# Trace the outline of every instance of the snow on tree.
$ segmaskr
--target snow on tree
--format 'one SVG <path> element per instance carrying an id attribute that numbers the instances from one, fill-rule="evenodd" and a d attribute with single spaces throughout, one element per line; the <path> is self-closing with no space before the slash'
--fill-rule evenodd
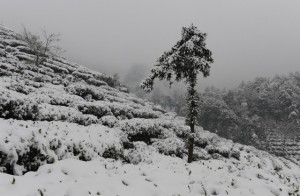
<path id="1" fill-rule="evenodd" d="M 213 63 L 212 54 L 210 50 L 206 48 L 206 34 L 199 31 L 193 24 L 189 27 L 183 27 L 182 32 L 182 36 L 181 40 L 176 43 L 171 50 L 166 52 L 158 59 L 157 63 L 151 71 L 151 74 L 142 82 L 141 86 L 145 91 L 149 92 L 153 90 L 154 80 L 157 78 L 161 80 L 165 79 L 170 82 L 170 86 L 174 80 L 179 81 L 183 80 L 188 85 L 187 108 L 187 113 L 186 124 L 190 126 L 191 132 L 189 139 L 189 143 L 188 162 L 192 162 L 194 139 L 193 135 L 198 114 L 199 114 L 198 107 L 199 96 L 195 88 L 197 83 L 197 75 L 201 72 L 205 78 L 206 77 L 209 76 L 210 68 L 210 64 Z"/>

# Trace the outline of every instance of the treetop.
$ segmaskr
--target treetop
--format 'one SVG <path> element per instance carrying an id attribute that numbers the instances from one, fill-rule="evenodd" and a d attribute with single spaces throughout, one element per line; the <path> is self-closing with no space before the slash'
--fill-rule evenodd
<path id="1" fill-rule="evenodd" d="M 191 80 L 196 83 L 197 79 L 197 76 L 201 71 L 204 77 L 209 76 L 210 68 L 210 63 L 213 63 L 212 54 L 210 50 L 206 48 L 206 34 L 197 29 L 197 27 L 192 24 L 191 26 L 187 27 L 183 27 L 181 32 L 182 38 L 173 46 L 171 50 L 164 53 L 157 61 L 153 68 L 149 77 L 142 82 L 141 86 L 144 90 L 150 92 L 153 88 L 154 80 L 157 78 L 161 80 L 165 79 L 172 84 L 172 80 L 180 81 L 184 79 L 186 83 L 190 82 Z"/>

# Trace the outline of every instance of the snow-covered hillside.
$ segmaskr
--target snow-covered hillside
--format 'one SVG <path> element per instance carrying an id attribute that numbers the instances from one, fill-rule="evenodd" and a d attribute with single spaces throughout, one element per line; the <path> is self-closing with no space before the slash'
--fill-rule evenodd
<path id="1" fill-rule="evenodd" d="M 290 195 L 299 195 L 300 168 L 297 164 L 251 147 L 237 144 L 197 127 L 195 137 L 195 163 L 186 164 L 187 149 L 185 145 L 190 127 L 185 126 L 184 119 L 173 113 L 168 113 L 160 107 L 128 93 L 125 87 L 111 85 L 111 78 L 60 57 L 52 57 L 38 67 L 27 62 L 35 57 L 27 46 L 18 39 L 16 33 L 0 25 L 0 172 L 0 195 L 70 195 L 163 195 Z"/>

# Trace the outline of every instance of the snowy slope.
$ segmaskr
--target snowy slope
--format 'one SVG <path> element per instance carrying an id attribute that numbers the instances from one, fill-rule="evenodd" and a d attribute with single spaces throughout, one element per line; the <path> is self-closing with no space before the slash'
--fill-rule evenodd
<path id="1" fill-rule="evenodd" d="M 279 195 L 298 194 L 300 181 L 300 169 L 298 165 L 282 158 L 277 157 L 251 147 L 237 144 L 197 127 L 195 138 L 195 163 L 186 164 L 187 149 L 186 144 L 189 128 L 184 123 L 184 118 L 166 112 L 162 108 L 128 93 L 124 87 L 112 85 L 112 78 L 91 70 L 60 57 L 52 57 L 38 67 L 27 62 L 33 58 L 30 51 L 14 32 L 0 25 L 0 172 L 0 195 L 129 195 Z"/>
<path id="2" fill-rule="evenodd" d="M 21 177 L 4 174 L 0 175 L 0 188 L 2 195 L 18 196 L 25 195 L 50 195 L 61 196 L 66 195 L 70 196 L 97 195 L 110 195 L 131 196 L 136 195 L 149 196 L 158 195 L 162 196 L 175 195 L 229 195 L 233 196 L 248 195 L 269 196 L 280 195 L 285 196 L 295 192 L 299 189 L 294 180 L 295 175 L 300 175 L 298 168 L 294 165 L 283 161 L 278 161 L 275 163 L 284 168 L 280 171 L 274 171 L 274 166 L 270 159 L 266 158 L 262 160 L 245 152 L 241 155 L 246 157 L 240 161 L 232 160 L 225 161 L 221 160 L 200 161 L 188 164 L 181 159 L 163 156 L 155 153 L 152 156 L 154 160 L 152 164 L 142 163 L 138 165 L 126 164 L 116 161 L 100 158 L 94 160 L 89 162 L 84 162 L 71 159 L 64 160 L 53 164 L 43 166 L 36 172 L 30 172 Z M 287 166 L 292 168 L 287 170 Z M 291 172 L 293 169 L 295 173 Z"/>

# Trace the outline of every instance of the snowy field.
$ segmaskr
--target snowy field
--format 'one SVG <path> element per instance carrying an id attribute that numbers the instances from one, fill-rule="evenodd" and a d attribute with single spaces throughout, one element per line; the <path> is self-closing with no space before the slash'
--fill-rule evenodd
<path id="1" fill-rule="evenodd" d="M 188 165 L 184 160 L 178 158 L 168 157 L 154 153 L 152 164 L 142 163 L 137 165 L 129 164 L 122 164 L 121 162 L 108 159 L 99 158 L 93 161 L 85 162 L 72 159 L 63 160 L 53 164 L 43 166 L 36 172 L 29 172 L 22 176 L 13 176 L 5 174 L 0 174 L 0 189 L 1 195 L 18 196 L 37 196 L 43 195 L 68 196 L 101 195 L 114 196 L 112 195 L 127 196 L 139 195 L 148 196 L 163 196 L 214 195 L 224 195 L 239 196 L 243 195 L 274 196 L 296 195 L 299 190 L 299 181 L 295 182 L 295 178 L 300 178 L 300 174 L 299 167 L 290 164 L 285 166 L 283 162 L 277 162 L 282 168 L 281 172 L 274 170 L 272 161 L 262 162 L 255 157 L 250 157 L 248 162 L 241 162 L 234 160 L 230 160 L 224 161 L 220 160 L 198 161 Z M 246 152 L 242 156 L 250 156 Z"/>

